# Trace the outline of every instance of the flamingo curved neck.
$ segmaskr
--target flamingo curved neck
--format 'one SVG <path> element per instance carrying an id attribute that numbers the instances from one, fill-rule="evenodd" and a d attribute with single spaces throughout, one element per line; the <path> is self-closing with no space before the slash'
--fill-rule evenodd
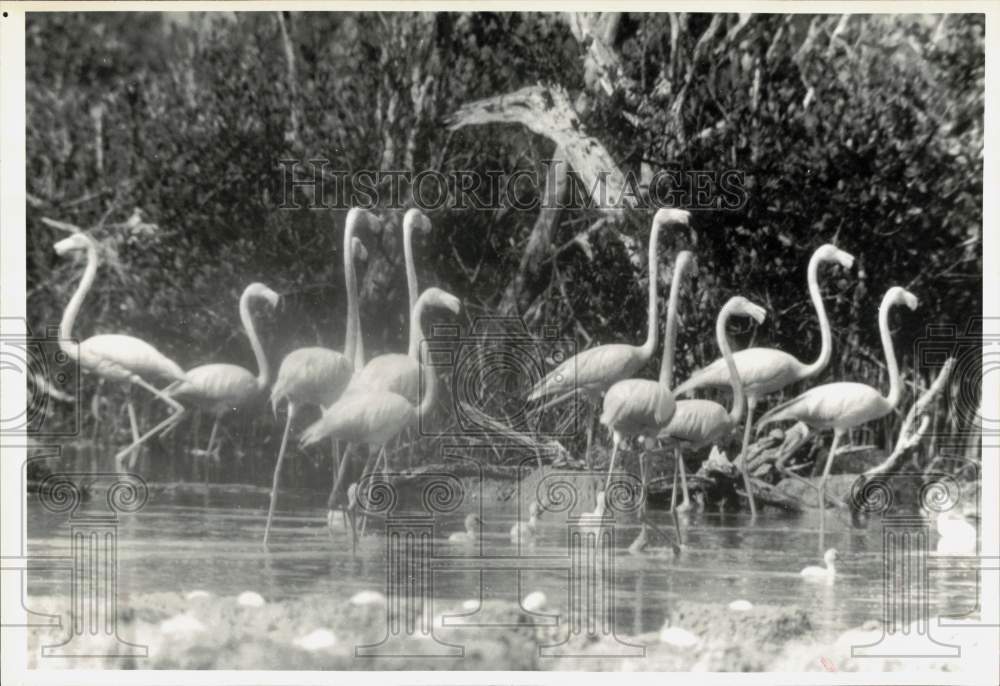
<path id="1" fill-rule="evenodd" d="M 250 293 L 244 292 L 240 299 L 239 308 L 240 318 L 244 329 L 250 341 L 258 368 L 258 374 L 256 378 L 256 387 L 262 391 L 268 387 L 270 380 L 270 369 L 268 361 L 257 333 L 249 307 Z"/>
<path id="2" fill-rule="evenodd" d="M 641 357 L 644 363 L 652 358 L 658 344 L 658 323 L 657 319 L 658 307 L 658 266 L 657 262 L 658 248 L 658 240 L 661 227 L 660 222 L 654 222 L 650 238 L 648 260 L 649 282 L 649 293 L 647 335 L 646 341 L 641 347 Z"/>
<path id="3" fill-rule="evenodd" d="M 420 369 L 423 376 L 424 390 L 416 410 L 418 418 L 424 418 L 431 410 L 436 398 L 436 379 L 435 372 L 429 363 L 427 345 L 420 352 Z M 417 346 L 423 341 L 422 319 L 425 306 L 425 300 L 419 298 L 411 313 L 411 319 L 410 323 L 411 331 L 418 331 Z"/>
<path id="4" fill-rule="evenodd" d="M 412 313 L 416 306 L 418 297 L 418 285 L 412 246 L 413 220 L 409 212 L 404 219 L 403 229 L 404 253 L 409 306 L 408 311 L 412 318 Z M 419 333 L 413 326 L 411 321 L 409 333 L 408 348 L 409 357 L 418 362 Z"/>
<path id="5" fill-rule="evenodd" d="M 353 207 L 348 213 L 345 224 L 343 253 L 346 291 L 348 299 L 344 351 L 344 355 L 354 366 L 355 371 L 361 369 L 364 358 L 363 343 L 357 297 L 357 280 L 353 256 L 353 239 L 357 223 L 361 210 Z"/>
<path id="6" fill-rule="evenodd" d="M 890 387 L 888 394 L 885 398 L 891 408 L 895 408 L 900 400 L 901 388 L 898 365 L 889 328 L 888 318 L 891 307 L 891 303 L 888 299 L 884 299 L 879 308 L 879 328 L 888 370 Z"/>
<path id="7" fill-rule="evenodd" d="M 829 321 L 818 282 L 818 268 L 821 261 L 818 255 L 814 252 L 808 267 L 808 285 L 810 296 L 818 317 L 821 336 L 821 349 L 818 357 L 813 363 L 804 366 L 802 379 L 810 378 L 820 373 L 829 363 L 832 352 L 832 336 Z"/>
<path id="8" fill-rule="evenodd" d="M 59 348 L 72 359 L 78 359 L 78 347 L 71 344 L 73 328 L 81 306 L 95 279 L 99 262 L 95 245 L 91 244 L 86 248 L 87 262 L 85 270 L 76 291 L 64 311 L 59 330 Z"/>
<path id="9" fill-rule="evenodd" d="M 665 337 L 665 346 L 660 368 L 659 383 L 668 389 L 673 386 L 673 362 L 677 331 L 677 310 L 682 277 L 688 266 L 690 260 L 684 259 L 678 259 L 675 263 L 668 306 L 667 321 Z"/>
<path id="10" fill-rule="evenodd" d="M 733 405 L 729 413 L 729 418 L 734 425 L 739 424 L 745 409 L 745 397 L 743 385 L 736 366 L 728 339 L 727 330 L 727 325 L 733 309 L 727 304 L 720 313 L 716 325 L 716 334 L 717 342 L 727 366 L 731 385 L 733 392 Z"/>

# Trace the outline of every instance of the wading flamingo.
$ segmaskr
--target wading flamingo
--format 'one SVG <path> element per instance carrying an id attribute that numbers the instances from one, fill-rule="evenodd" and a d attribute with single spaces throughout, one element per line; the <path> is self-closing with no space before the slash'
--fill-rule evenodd
<path id="1" fill-rule="evenodd" d="M 297 349 L 287 355 L 282 361 L 271 394 L 272 407 L 276 409 L 283 400 L 287 402 L 287 416 L 274 472 L 264 542 L 266 546 L 275 509 L 280 480 L 280 474 L 293 418 L 300 407 L 312 405 L 326 409 L 340 398 L 350 381 L 361 343 L 360 326 L 357 297 L 357 278 L 355 270 L 355 258 L 366 258 L 364 247 L 354 235 L 360 218 L 371 221 L 371 215 L 365 210 L 353 208 L 348 212 L 345 222 L 343 244 L 343 262 L 348 303 L 343 353 L 317 346 Z M 338 450 L 335 443 L 333 471 L 336 483 L 340 475 Z"/>
<path id="2" fill-rule="evenodd" d="M 588 469 L 592 468 L 591 457 L 592 435 L 596 408 L 602 394 L 615 383 L 631 377 L 652 358 L 658 344 L 658 268 L 657 251 L 660 230 L 668 224 L 689 225 L 690 212 L 674 209 L 659 209 L 654 216 L 649 244 L 648 266 L 649 270 L 649 291 L 647 337 L 645 342 L 640 346 L 624 344 L 605 344 L 584 351 L 566 360 L 553 370 L 532 389 L 528 399 L 532 401 L 555 394 L 559 396 L 542 406 L 539 411 L 546 409 L 580 392 L 588 398 L 591 408 L 591 415 L 588 419 L 586 458 Z"/>
<path id="3" fill-rule="evenodd" d="M 811 364 L 804 363 L 793 356 L 777 349 L 756 347 L 748 348 L 733 354 L 747 397 L 747 415 L 745 423 L 743 441 L 738 459 L 742 462 L 746 453 L 757 402 L 762 397 L 778 391 L 794 383 L 813 377 L 821 372 L 828 365 L 832 351 L 832 337 L 829 323 L 818 282 L 818 269 L 821 262 L 836 262 L 846 269 L 853 267 L 854 257 L 830 244 L 824 244 L 813 253 L 809 263 L 807 277 L 809 294 L 818 316 L 821 336 L 821 349 L 818 358 Z M 729 374 L 725 360 L 719 359 L 697 372 L 675 389 L 675 395 L 679 397 L 696 389 L 706 387 L 724 387 L 730 385 Z M 747 491 L 752 515 L 757 513 L 752 491 Z"/>
<path id="4" fill-rule="evenodd" d="M 635 378 L 618 381 L 607 390 L 603 400 L 603 409 L 600 421 L 612 434 L 612 451 L 605 491 L 610 487 L 610 482 L 620 444 L 629 437 L 640 435 L 656 435 L 661 427 L 668 423 L 675 411 L 675 402 L 668 386 L 662 383 L 663 371 L 672 367 L 666 361 L 673 356 L 673 345 L 676 334 L 677 305 L 683 277 L 692 260 L 692 254 L 688 251 L 680 251 L 675 261 L 668 307 L 667 324 L 668 328 L 661 366 L 661 379 L 653 380 Z M 651 263 L 651 274 L 657 271 Z"/>
<path id="5" fill-rule="evenodd" d="M 915 295 L 898 286 L 889 289 L 884 296 L 879 309 L 878 319 L 880 333 L 888 370 L 890 387 L 888 395 L 884 397 L 874 388 L 865 384 L 850 382 L 835 382 L 814 387 L 795 398 L 779 405 L 762 416 L 757 429 L 758 433 L 767 425 L 778 421 L 791 420 L 801 421 L 813 429 L 833 429 L 834 434 L 819 487 L 819 497 L 821 516 L 825 508 L 825 484 L 844 433 L 855 427 L 888 415 L 898 405 L 902 391 L 898 366 L 889 329 L 889 311 L 893 306 L 904 305 L 914 311 L 918 306 L 918 300 Z"/>
<path id="6" fill-rule="evenodd" d="M 674 414 L 669 423 L 658 432 L 657 439 L 672 444 L 682 477 L 684 501 L 679 509 L 684 510 L 689 507 L 689 498 L 682 458 L 682 451 L 687 450 L 693 451 L 722 442 L 729 437 L 739 424 L 745 405 L 745 398 L 740 375 L 736 366 L 727 334 L 728 319 L 734 314 L 745 314 L 755 319 L 758 324 L 763 323 L 766 315 L 762 308 L 739 297 L 734 297 L 729 300 L 719 313 L 716 324 L 716 341 L 727 369 L 733 393 L 733 406 L 728 412 L 723 406 L 713 401 L 698 399 L 677 400 Z M 669 384 L 673 372 L 671 359 L 665 356 L 660 378 Z M 750 493 L 750 483 L 746 463 L 741 461 L 745 489 Z"/>
<path id="7" fill-rule="evenodd" d="M 84 233 L 76 233 L 54 244 L 54 251 L 61 256 L 76 251 L 86 251 L 86 268 L 76 291 L 65 309 L 59 328 L 59 346 L 70 359 L 75 359 L 84 370 L 114 381 L 139 385 L 167 404 L 175 412 L 140 437 L 131 395 L 128 400 L 128 410 L 133 440 L 129 446 L 115 455 L 116 464 L 120 470 L 124 468 L 124 458 L 150 439 L 179 421 L 186 409 L 178 402 L 146 381 L 145 377 L 185 381 L 187 377 L 180 366 L 162 354 L 151 345 L 135 337 L 117 334 L 104 334 L 92 336 L 75 346 L 71 343 L 74 324 L 82 304 L 95 279 L 99 264 L 96 242 Z"/>
<path id="8" fill-rule="evenodd" d="M 423 396 L 416 406 L 399 394 L 390 391 L 361 389 L 346 393 L 335 403 L 324 410 L 321 418 L 306 429 L 300 438 L 300 446 L 307 447 L 329 437 L 355 444 L 364 444 L 377 450 L 376 465 L 384 456 L 386 444 L 431 411 L 436 400 L 437 386 L 436 376 L 429 366 L 426 345 L 422 351 L 421 368 L 423 375 Z M 461 302 L 454 296 L 438 288 L 429 288 L 421 294 L 411 315 L 410 327 L 417 329 L 423 337 L 422 322 L 427 307 L 441 307 L 458 315 Z"/>
<path id="9" fill-rule="evenodd" d="M 214 420 L 205 454 L 209 456 L 213 455 L 217 432 L 221 419 L 226 413 L 233 412 L 246 405 L 266 390 L 270 382 L 270 367 L 257 333 L 250 311 L 250 302 L 255 299 L 264 300 L 272 308 L 277 307 L 280 295 L 261 283 L 252 283 L 246 287 L 239 300 L 239 316 L 245 332 L 249 339 L 255 358 L 258 370 L 256 377 L 249 370 L 233 364 L 217 363 L 198 366 L 186 372 L 187 380 L 170 386 L 165 392 L 179 401 L 185 401 L 213 414 Z"/>

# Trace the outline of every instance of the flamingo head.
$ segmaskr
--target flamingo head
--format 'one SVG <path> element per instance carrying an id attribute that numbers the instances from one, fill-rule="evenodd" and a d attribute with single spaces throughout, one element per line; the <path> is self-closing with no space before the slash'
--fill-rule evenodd
<path id="1" fill-rule="evenodd" d="M 425 235 L 429 233 L 432 227 L 429 219 L 419 208 L 412 208 L 406 211 L 403 221 L 404 231 L 411 231 L 417 228 L 421 233 Z"/>
<path id="2" fill-rule="evenodd" d="M 75 233 L 61 240 L 54 244 L 54 250 L 59 256 L 63 256 L 70 252 L 75 251 L 86 250 L 94 247 L 93 239 L 82 233 Z"/>
<path id="3" fill-rule="evenodd" d="M 280 295 L 265 285 L 260 283 L 252 283 L 245 288 L 245 295 L 252 298 L 260 298 L 266 301 L 272 308 L 277 306 L 280 301 Z"/>
<path id="4" fill-rule="evenodd" d="M 852 269 L 855 260 L 854 256 L 838 248 L 832 244 L 826 243 L 816 250 L 816 257 L 821 261 L 837 262 L 845 269 Z"/>
<path id="5" fill-rule="evenodd" d="M 905 305 L 911 310 L 917 309 L 919 305 L 919 300 L 914 294 L 901 287 L 896 286 L 889 289 L 884 300 L 893 305 Z"/>
<path id="6" fill-rule="evenodd" d="M 838 557 L 838 553 L 836 549 L 831 548 L 826 551 L 824 555 L 824 561 L 828 566 L 833 565 L 837 561 Z"/>
<path id="7" fill-rule="evenodd" d="M 421 294 L 420 299 L 426 305 L 440 307 L 448 310 L 457 315 L 461 309 L 461 301 L 455 296 L 439 288 L 432 287 L 427 289 Z"/>
<path id="8" fill-rule="evenodd" d="M 465 530 L 470 533 L 477 534 L 482 522 L 478 515 L 474 514 L 468 514 L 464 521 Z"/>
<path id="9" fill-rule="evenodd" d="M 688 225 L 691 217 L 690 211 L 673 208 L 661 208 L 655 214 L 653 220 L 654 225 L 665 226 L 672 223 Z"/>
<path id="10" fill-rule="evenodd" d="M 733 296 L 727 304 L 733 314 L 738 314 L 748 316 L 752 318 L 759 324 L 763 323 L 766 317 L 766 310 L 762 307 L 741 296 Z"/>
<path id="11" fill-rule="evenodd" d="M 356 260 L 363 262 L 366 262 L 368 258 L 368 252 L 360 238 L 354 236 L 352 239 L 352 257 Z"/>

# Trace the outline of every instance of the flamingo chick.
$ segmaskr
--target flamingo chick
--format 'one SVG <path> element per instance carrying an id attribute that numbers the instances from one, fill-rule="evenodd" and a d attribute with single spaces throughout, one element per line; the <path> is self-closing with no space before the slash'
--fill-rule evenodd
<path id="1" fill-rule="evenodd" d="M 846 269 L 853 267 L 854 257 L 830 244 L 823 244 L 812 254 L 808 267 L 807 274 L 808 290 L 819 320 L 821 337 L 821 349 L 818 357 L 812 364 L 807 364 L 787 353 L 773 348 L 751 347 L 734 354 L 734 359 L 747 395 L 747 416 L 745 421 L 743 442 L 739 458 L 742 462 L 747 450 L 757 402 L 760 398 L 780 390 L 791 384 L 816 376 L 828 365 L 832 352 L 832 335 L 818 282 L 818 266 L 824 262 L 836 262 Z M 721 388 L 730 385 L 728 364 L 721 358 L 694 374 L 674 390 L 678 397 L 697 389 L 705 387 Z M 748 492 L 752 515 L 756 515 L 756 506 L 752 492 Z"/>
<path id="2" fill-rule="evenodd" d="M 801 570 L 800 575 L 806 579 L 832 581 L 836 573 L 835 563 L 838 558 L 838 553 L 836 549 L 830 549 L 825 552 L 824 558 L 825 567 L 813 566 L 808 566 Z"/>
<path id="3" fill-rule="evenodd" d="M 143 435 L 139 434 L 133 402 L 129 396 L 128 407 L 133 442 L 114 456 L 119 470 L 124 469 L 124 459 L 150 439 L 178 423 L 186 410 L 181 404 L 148 382 L 146 378 L 167 379 L 184 382 L 187 378 L 182 368 L 148 343 L 132 336 L 113 334 L 95 335 L 76 345 L 72 344 L 72 331 L 81 306 L 95 279 L 99 264 L 96 241 L 82 233 L 76 233 L 54 244 L 54 250 L 61 257 L 71 252 L 84 251 L 86 255 L 86 267 L 78 287 L 64 311 L 59 330 L 59 347 L 68 357 L 77 361 L 82 369 L 106 379 L 140 386 L 165 403 L 174 412 Z"/>
<path id="4" fill-rule="evenodd" d="M 538 502 L 532 502 L 528 508 L 529 517 L 526 522 L 516 522 L 512 527 L 510 531 L 510 535 L 512 543 L 517 543 L 522 540 L 529 542 L 533 542 L 535 538 L 540 514 L 540 508 Z"/>
<path id="5" fill-rule="evenodd" d="M 531 401 L 558 394 L 556 398 L 539 409 L 546 409 L 581 391 L 590 401 L 591 407 L 595 409 L 602 393 L 617 382 L 631 377 L 652 358 L 658 344 L 658 277 L 657 261 L 659 235 L 662 228 L 672 224 L 688 226 L 690 217 L 690 212 L 674 209 L 659 209 L 654 216 L 649 243 L 648 267 L 649 271 L 649 290 L 647 338 L 641 346 L 622 344 L 605 344 L 584 351 L 565 360 L 536 385 L 528 396 Z M 588 425 L 586 456 L 587 466 L 591 467 L 591 448 L 594 419 L 593 410 Z"/>
<path id="6" fill-rule="evenodd" d="M 976 553 L 977 543 L 977 528 L 960 516 L 953 517 L 949 512 L 940 512 L 936 519 L 936 528 L 940 537 L 936 546 L 936 553 L 950 555 L 968 555 Z"/>
<path id="7" fill-rule="evenodd" d="M 482 523 L 478 515 L 474 514 L 468 514 L 464 521 L 464 531 L 452 533 L 448 539 L 448 543 L 465 545 L 477 543 L 479 539 L 479 529 Z"/>
<path id="8" fill-rule="evenodd" d="M 239 316 L 245 332 L 249 339 L 257 363 L 258 373 L 255 377 L 251 371 L 233 364 L 217 363 L 198 366 L 186 372 L 187 380 L 176 384 L 166 390 L 170 396 L 180 401 L 187 401 L 214 415 L 214 421 L 205 455 L 212 455 L 219 424 L 224 415 L 245 406 L 267 389 L 270 381 L 270 367 L 257 333 L 250 311 L 250 302 L 255 299 L 263 300 L 272 308 L 277 306 L 280 298 L 276 292 L 261 283 L 252 283 L 245 288 L 239 302 Z"/>
<path id="9" fill-rule="evenodd" d="M 834 434 L 819 487 L 819 499 L 822 517 L 825 507 L 825 484 L 844 433 L 852 428 L 886 416 L 898 405 L 902 391 L 898 366 L 889 329 L 888 319 L 891 308 L 898 305 L 905 305 L 911 310 L 918 308 L 918 298 L 901 287 L 892 287 L 886 293 L 881 303 L 878 316 L 880 333 L 889 374 L 890 391 L 884 398 L 875 388 L 864 384 L 849 382 L 836 382 L 817 386 L 788 401 L 777 406 L 763 416 L 758 425 L 758 435 L 766 425 L 779 421 L 790 420 L 800 421 L 815 429 L 834 429 Z"/>

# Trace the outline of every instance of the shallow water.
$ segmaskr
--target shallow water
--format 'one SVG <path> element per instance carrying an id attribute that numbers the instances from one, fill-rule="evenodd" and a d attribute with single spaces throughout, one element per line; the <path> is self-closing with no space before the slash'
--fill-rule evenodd
<path id="1" fill-rule="evenodd" d="M 693 513 L 680 519 L 685 548 L 679 559 L 654 535 L 652 553 L 634 557 L 626 549 L 639 530 L 635 523 L 617 525 L 614 600 L 617 633 L 632 635 L 660 628 L 676 600 L 726 603 L 741 598 L 759 604 L 803 607 L 823 633 L 839 631 L 882 617 L 882 528 L 874 521 L 865 529 L 852 529 L 840 514 L 828 518 L 823 543 L 819 538 L 818 515 L 796 516 L 764 513 L 753 526 L 746 515 Z M 323 509 L 298 507 L 291 497 L 284 500 L 268 550 L 261 547 L 265 509 L 240 506 L 240 501 L 261 501 L 261 496 L 213 498 L 209 500 L 160 496 L 152 497 L 142 511 L 122 517 L 118 542 L 120 606 L 128 606 L 128 593 L 203 589 L 222 596 L 253 589 L 271 602 L 316 593 L 347 597 L 367 588 L 386 592 L 386 546 L 377 522 L 353 554 L 348 534 L 329 535 Z M 531 558 L 566 557 L 566 521 L 540 521 L 539 537 L 522 563 L 505 562 L 480 573 L 475 558 L 479 549 L 448 544 L 447 534 L 461 529 L 462 512 L 437 521 L 434 555 L 463 559 L 435 566 L 432 594 L 442 606 L 483 596 L 514 600 L 538 589 L 546 593 L 552 611 L 566 611 L 568 574 L 564 569 L 538 569 Z M 977 578 L 968 561 L 942 570 L 941 558 L 932 558 L 930 576 L 931 614 L 965 615 L 976 608 Z M 67 515 L 45 511 L 34 497 L 29 497 L 29 553 L 35 555 L 70 555 Z M 484 513 L 482 553 L 495 557 L 514 557 L 518 552 L 507 535 L 515 519 L 510 513 Z M 840 557 L 835 584 L 803 581 L 798 571 L 809 564 L 820 564 L 823 547 L 837 547 Z M 29 576 L 29 595 L 61 595 L 70 593 L 66 572 L 36 571 Z M 653 522 L 673 539 L 675 526 L 669 512 L 652 513 Z"/>

